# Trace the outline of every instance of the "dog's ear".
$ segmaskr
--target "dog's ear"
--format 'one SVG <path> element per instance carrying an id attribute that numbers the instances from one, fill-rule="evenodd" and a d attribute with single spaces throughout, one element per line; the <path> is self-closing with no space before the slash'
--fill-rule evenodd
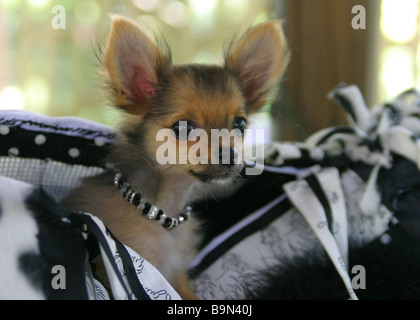
<path id="1" fill-rule="evenodd" d="M 169 51 L 166 55 L 161 51 L 157 45 L 137 24 L 126 18 L 118 15 L 111 15 L 112 23 L 107 45 L 102 61 L 112 92 L 115 106 L 130 113 L 144 115 L 150 108 L 161 76 L 165 69 L 169 68 L 171 64 Z"/>
<path id="2" fill-rule="evenodd" d="M 247 109 L 248 113 L 253 113 L 258 111 L 267 101 L 269 95 L 269 91 L 277 84 L 286 69 L 289 59 L 289 52 L 280 21 L 269 21 L 256 26 L 243 35 L 236 44 L 232 44 L 226 54 L 225 61 L 225 68 L 231 72 L 238 78 L 243 90 L 247 105 Z"/>

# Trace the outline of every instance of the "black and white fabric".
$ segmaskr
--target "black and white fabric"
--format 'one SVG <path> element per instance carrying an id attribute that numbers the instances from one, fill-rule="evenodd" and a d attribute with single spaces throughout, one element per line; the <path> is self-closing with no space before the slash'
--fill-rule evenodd
<path id="1" fill-rule="evenodd" d="M 194 287 L 199 297 L 205 299 L 349 299 L 368 298 L 420 299 L 420 284 L 415 266 L 420 262 L 420 93 L 414 90 L 405 91 L 391 103 L 385 103 L 371 111 L 367 108 L 358 87 L 342 85 L 331 91 L 330 97 L 344 107 L 350 122 L 349 126 L 328 128 L 313 135 L 303 143 L 274 143 L 266 147 L 264 173 L 240 191 L 235 200 L 247 203 L 239 209 L 250 213 L 210 240 L 190 265 Z M 250 198 L 265 197 L 265 204 L 255 207 L 246 201 Z M 211 208 L 215 213 L 231 203 L 224 203 Z"/>
<path id="2" fill-rule="evenodd" d="M 0 113 L 0 258 L 2 266 L 0 277 L 0 299 L 115 299 L 167 300 L 180 298 L 159 271 L 130 248 L 120 243 L 99 219 L 87 213 L 72 213 L 61 207 L 57 202 L 70 190 L 79 184 L 81 178 L 95 175 L 107 169 L 107 164 L 103 162 L 103 158 L 107 153 L 111 144 L 115 142 L 116 134 L 108 128 L 96 123 L 76 118 L 54 118 L 21 111 L 6 111 Z M 90 261 L 100 253 L 105 266 L 110 286 L 108 290 L 95 278 Z M 53 286 L 54 279 L 60 279 L 63 283 Z M 58 274 L 62 266 L 64 274 Z"/>
<path id="3" fill-rule="evenodd" d="M 332 91 L 329 96 L 343 107 L 349 117 L 349 125 L 329 128 L 316 133 L 303 142 L 271 143 L 265 147 L 263 174 L 256 176 L 248 176 L 245 183 L 230 197 L 194 203 L 194 213 L 203 217 L 203 246 L 190 264 L 190 274 L 195 292 L 200 299 L 394 299 L 420 298 L 420 280 L 417 272 L 420 261 L 420 93 L 412 90 L 403 93 L 390 103 L 385 103 L 371 110 L 367 108 L 357 87 L 342 85 Z M 57 205 L 58 201 L 77 185 L 81 178 L 97 174 L 111 167 L 102 161 L 117 137 L 108 127 L 78 118 L 52 118 L 26 112 L 0 111 L 0 257 L 5 271 L 0 273 L 0 298 L 103 299 L 180 299 L 178 295 L 156 269 L 136 253 L 113 237 L 99 219 L 87 213 L 71 213 Z M 110 291 L 95 279 L 90 260 L 99 253 L 104 261 L 110 281 Z M 67 271 L 67 290 L 52 290 L 51 281 L 57 275 L 50 271 L 55 265 L 63 265 Z"/>
<path id="4" fill-rule="evenodd" d="M 116 134 L 107 127 L 81 118 L 69 117 L 56 118 L 18 110 L 11 111 L 0 111 L 0 174 L 34 185 L 42 185 L 44 189 L 52 193 L 59 200 L 78 184 L 81 177 L 95 175 L 101 172 L 107 167 L 101 161 L 107 153 L 111 144 L 115 142 Z"/>

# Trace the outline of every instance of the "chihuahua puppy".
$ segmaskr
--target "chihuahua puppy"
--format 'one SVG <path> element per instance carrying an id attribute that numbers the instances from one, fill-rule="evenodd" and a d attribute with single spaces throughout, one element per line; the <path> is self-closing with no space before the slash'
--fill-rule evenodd
<path id="1" fill-rule="evenodd" d="M 221 154 L 230 153 L 227 163 L 202 163 L 189 159 L 184 163 L 175 163 L 160 164 L 157 160 L 158 147 L 163 143 L 156 138 L 160 129 L 170 129 L 172 134 L 165 141 L 178 149 L 177 161 L 180 152 L 188 152 L 194 145 L 196 141 L 185 140 L 184 136 L 199 128 L 210 135 L 212 129 L 239 129 L 239 135 L 243 135 L 249 116 L 257 111 L 267 102 L 271 88 L 275 87 L 282 75 L 288 62 L 288 52 L 280 21 L 265 22 L 251 29 L 237 41 L 231 44 L 226 52 L 224 64 L 220 66 L 191 64 L 185 65 L 173 65 L 169 50 L 161 46 L 134 22 L 121 16 L 112 16 L 111 30 L 101 62 L 114 106 L 122 111 L 123 119 L 119 128 L 119 139 L 110 152 L 108 161 L 115 164 L 116 171 L 85 179 L 80 187 L 74 190 L 61 203 L 71 210 L 89 212 L 99 217 L 117 238 L 155 266 L 170 283 L 183 299 L 195 299 L 195 295 L 189 284 L 186 273 L 187 264 L 199 239 L 199 227 L 188 205 L 197 197 L 194 188 L 197 184 L 226 183 L 236 179 L 244 167 L 243 161 L 234 161 L 242 150 L 230 145 L 209 145 L 208 152 L 200 151 L 192 154 L 198 159 L 209 158 L 216 149 Z"/>

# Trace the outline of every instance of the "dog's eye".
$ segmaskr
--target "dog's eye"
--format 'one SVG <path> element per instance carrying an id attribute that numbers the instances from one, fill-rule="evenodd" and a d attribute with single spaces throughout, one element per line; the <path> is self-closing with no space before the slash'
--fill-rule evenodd
<path id="1" fill-rule="evenodd" d="M 193 123 L 187 120 L 180 120 L 173 124 L 171 128 L 174 132 L 177 138 L 186 139 L 187 139 L 190 132 L 195 128 Z"/>
<path id="2" fill-rule="evenodd" d="M 247 124 L 246 126 L 246 121 L 245 119 L 241 117 L 238 117 L 234 119 L 233 124 L 233 129 L 239 129 L 241 132 L 243 136 L 245 131 Z"/>

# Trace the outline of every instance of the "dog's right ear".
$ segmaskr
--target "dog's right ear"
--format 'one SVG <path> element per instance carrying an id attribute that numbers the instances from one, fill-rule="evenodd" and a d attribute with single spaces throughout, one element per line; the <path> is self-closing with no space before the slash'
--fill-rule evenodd
<path id="1" fill-rule="evenodd" d="M 137 24 L 122 16 L 116 15 L 111 15 L 112 23 L 107 45 L 102 61 L 112 92 L 114 105 L 119 108 L 129 113 L 143 115 L 151 108 L 152 102 L 159 84 L 159 79 L 164 71 L 170 67 L 171 63 L 170 55 L 163 53 L 152 39 L 144 32 L 140 28 Z"/>

